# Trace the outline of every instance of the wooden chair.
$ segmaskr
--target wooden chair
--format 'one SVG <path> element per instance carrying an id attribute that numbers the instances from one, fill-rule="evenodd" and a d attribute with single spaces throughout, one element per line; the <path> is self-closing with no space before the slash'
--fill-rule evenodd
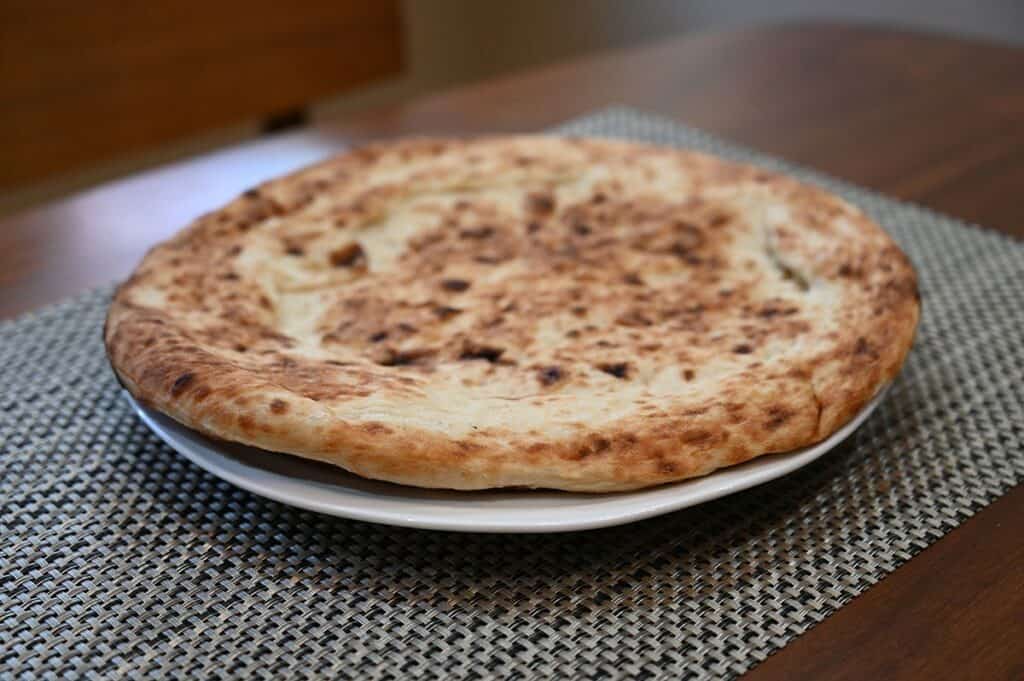
<path id="1" fill-rule="evenodd" d="M 191 135 L 247 121 L 268 121 L 271 126 L 294 117 L 310 102 L 401 71 L 401 26 L 397 0 L 313 0 L 296 4 L 272 0 L 88 0 L 6 0 L 0 4 L 0 182 L 0 192 Z"/>

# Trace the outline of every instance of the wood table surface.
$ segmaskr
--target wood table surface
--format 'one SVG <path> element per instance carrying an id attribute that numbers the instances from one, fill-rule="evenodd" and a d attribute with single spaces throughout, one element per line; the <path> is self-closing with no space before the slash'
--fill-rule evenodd
<path id="1" fill-rule="evenodd" d="M 145 250 L 198 215 L 258 181 L 316 159 L 356 141 L 397 135 L 537 130 L 599 107 L 622 104 L 662 114 L 747 145 L 1004 232 L 1024 237 L 1024 49 L 874 27 L 821 24 L 794 24 L 686 36 L 636 49 L 606 53 L 472 85 L 357 116 L 321 121 L 305 128 L 139 174 L 30 211 L 0 219 L 0 316 L 5 318 L 127 274 Z M 1019 486 L 746 675 L 750 679 L 1024 679 L 1024 487 Z"/>

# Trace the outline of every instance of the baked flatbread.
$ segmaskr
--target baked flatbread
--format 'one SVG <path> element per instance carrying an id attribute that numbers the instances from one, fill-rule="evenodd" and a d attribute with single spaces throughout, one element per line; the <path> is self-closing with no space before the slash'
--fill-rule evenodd
<path id="1" fill-rule="evenodd" d="M 104 329 L 108 353 L 119 379 L 138 400 L 210 436 L 336 464 L 361 476 L 417 486 L 464 489 L 518 486 L 587 491 L 627 490 L 697 476 L 771 452 L 783 452 L 818 442 L 840 428 L 897 373 L 911 345 L 920 309 L 915 275 L 907 258 L 880 228 L 855 208 L 824 191 L 766 171 L 691 152 L 601 140 L 526 136 L 459 140 L 411 140 L 362 148 L 252 189 L 152 250 L 116 294 Z"/>

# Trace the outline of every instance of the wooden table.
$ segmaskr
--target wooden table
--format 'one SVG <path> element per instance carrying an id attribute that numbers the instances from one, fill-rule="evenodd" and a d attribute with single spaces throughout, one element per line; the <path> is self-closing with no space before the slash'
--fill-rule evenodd
<path id="1" fill-rule="evenodd" d="M 0 221 L 0 316 L 9 316 L 125 275 L 147 248 L 192 218 L 267 176 L 301 165 L 357 140 L 405 134 L 533 131 L 595 108 L 620 103 L 663 114 L 751 146 L 996 229 L 1024 236 L 1024 51 L 1004 46 L 874 28 L 804 24 L 695 35 L 632 50 L 605 54 L 485 82 L 359 116 L 321 122 L 295 133 L 266 139 L 141 174 Z M 1024 487 L 1019 486 L 748 674 L 751 680 L 804 678 L 825 679 L 1022 679 L 1024 668 Z"/>

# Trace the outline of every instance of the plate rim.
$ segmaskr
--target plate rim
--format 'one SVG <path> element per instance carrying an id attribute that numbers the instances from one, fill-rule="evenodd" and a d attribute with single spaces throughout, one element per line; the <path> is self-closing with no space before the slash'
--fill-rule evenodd
<path id="1" fill-rule="evenodd" d="M 872 399 L 849 421 L 823 441 L 794 451 L 758 457 L 742 464 L 716 470 L 704 476 L 650 488 L 609 494 L 597 494 L 538 489 L 538 494 L 554 494 L 593 498 L 598 501 L 581 516 L 578 509 L 566 508 L 566 514 L 552 513 L 550 518 L 522 519 L 523 509 L 502 509 L 497 518 L 478 518 L 475 514 L 423 515 L 341 501 L 325 502 L 315 495 L 305 497 L 281 490 L 295 486 L 344 487 L 333 483 L 318 483 L 248 465 L 216 450 L 216 442 L 161 413 L 142 405 L 125 389 L 124 395 L 136 414 L 151 432 L 177 453 L 216 477 L 254 494 L 301 509 L 366 522 L 428 530 L 480 533 L 552 533 L 587 530 L 626 524 L 687 508 L 730 495 L 785 476 L 813 462 L 837 446 L 859 428 L 881 403 L 891 384 L 887 383 L 880 388 Z M 673 496 L 673 490 L 688 485 L 694 488 Z M 199 452 L 188 439 L 196 440 L 206 452 Z M 615 500 L 627 500 L 624 508 L 616 509 Z M 637 497 L 650 497 L 647 503 L 638 503 Z M 239 469 L 257 473 L 245 475 Z M 459 491 L 444 490 L 451 495 Z M 166 427 L 159 419 L 169 421 Z"/>

